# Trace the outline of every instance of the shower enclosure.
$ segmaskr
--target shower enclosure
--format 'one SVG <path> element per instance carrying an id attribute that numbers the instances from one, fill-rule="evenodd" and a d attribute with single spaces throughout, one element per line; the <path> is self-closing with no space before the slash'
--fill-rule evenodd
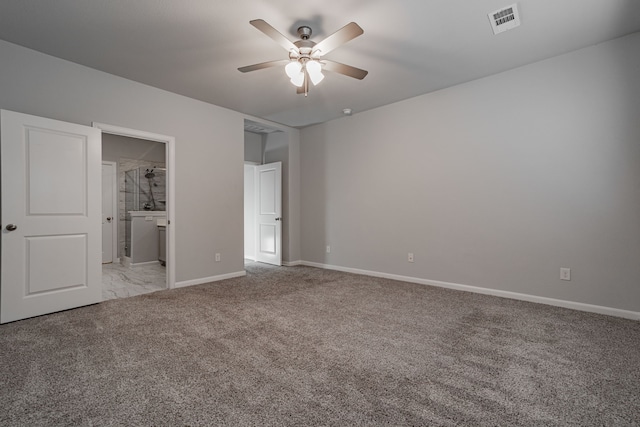
<path id="1" fill-rule="evenodd" d="M 130 212 L 149 211 L 166 211 L 166 168 L 146 167 L 142 166 L 125 172 L 125 256 L 131 258 L 131 239 L 132 235 L 131 231 L 132 219 Z"/>

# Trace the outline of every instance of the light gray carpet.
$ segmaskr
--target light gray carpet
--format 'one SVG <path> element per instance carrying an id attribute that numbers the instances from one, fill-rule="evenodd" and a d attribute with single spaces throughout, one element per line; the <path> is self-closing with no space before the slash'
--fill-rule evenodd
<path id="1" fill-rule="evenodd" d="M 114 425 L 307 425 L 471 425 L 513 426 L 520 425 L 640 425 L 640 322 L 499 298 L 304 267 L 279 268 L 252 263 L 246 277 L 104 303 L 0 326 L 0 426 Z"/>

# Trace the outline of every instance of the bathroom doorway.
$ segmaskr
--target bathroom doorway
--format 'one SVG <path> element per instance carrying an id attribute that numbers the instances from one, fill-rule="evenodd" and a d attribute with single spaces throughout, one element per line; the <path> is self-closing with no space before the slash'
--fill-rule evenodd
<path id="1" fill-rule="evenodd" d="M 103 210 L 103 243 L 102 290 L 103 300 L 129 297 L 171 288 L 175 282 L 173 247 L 174 238 L 171 225 L 173 214 L 172 198 L 173 180 L 172 167 L 174 138 L 102 124 L 93 124 L 102 130 L 102 149 L 103 171 L 114 170 L 115 176 L 106 178 L 115 185 L 114 209 L 110 213 L 108 208 Z M 109 199 L 108 191 L 109 185 L 105 186 L 103 173 L 103 200 Z M 107 255 L 108 247 L 112 247 L 113 257 Z M 111 232 L 112 242 L 105 241 Z M 109 163 L 115 167 L 109 168 Z"/>

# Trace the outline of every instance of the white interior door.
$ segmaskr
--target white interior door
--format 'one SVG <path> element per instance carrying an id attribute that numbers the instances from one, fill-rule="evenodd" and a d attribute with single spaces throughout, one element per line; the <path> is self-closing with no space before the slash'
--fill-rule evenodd
<path id="1" fill-rule="evenodd" d="M 116 162 L 102 162 L 102 264 L 112 263 L 115 257 L 114 252 L 115 245 L 116 227 L 115 213 L 117 206 L 117 199 L 116 166 Z"/>
<path id="2" fill-rule="evenodd" d="M 0 322 L 3 323 L 94 303 L 101 301 L 101 207 L 101 131 L 94 128 L 3 110 L 0 114 L 1 125 L 0 146 L 2 228 L 0 288 Z"/>
<path id="3" fill-rule="evenodd" d="M 255 249 L 256 261 L 277 265 L 281 265 L 282 253 L 282 239 L 281 235 L 282 229 L 282 217 L 281 212 L 282 208 L 281 183 L 282 179 L 281 162 L 267 164 L 256 166 L 255 171 L 255 186 L 256 202 L 255 206 L 256 214 L 256 245 Z"/>

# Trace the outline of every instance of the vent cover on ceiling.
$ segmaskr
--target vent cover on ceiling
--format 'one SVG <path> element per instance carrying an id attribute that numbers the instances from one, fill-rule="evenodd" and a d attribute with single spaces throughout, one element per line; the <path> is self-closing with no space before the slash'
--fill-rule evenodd
<path id="1" fill-rule="evenodd" d="M 513 4 L 513 5 L 505 7 L 490 13 L 488 15 L 494 34 L 497 34 L 514 28 L 520 25 L 520 20 L 517 8 L 517 4 Z"/>
<path id="2" fill-rule="evenodd" d="M 282 130 L 272 127 L 268 125 L 259 123 L 249 120 L 245 119 L 244 130 L 248 132 L 260 134 L 267 134 L 277 132 L 282 132 Z"/>

